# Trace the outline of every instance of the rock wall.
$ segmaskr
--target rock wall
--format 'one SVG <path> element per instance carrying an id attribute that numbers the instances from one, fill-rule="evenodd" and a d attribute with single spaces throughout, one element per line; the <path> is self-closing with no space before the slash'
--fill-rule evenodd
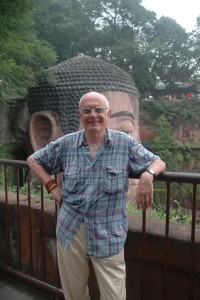
<path id="1" fill-rule="evenodd" d="M 27 157 L 27 153 L 32 151 L 30 144 L 28 130 L 29 120 L 30 116 L 26 102 L 15 106 L 11 106 L 7 104 L 1 104 L 0 117 L 0 146 L 8 146 L 12 145 L 11 150 L 12 148 L 12 153 L 8 156 L 14 158 L 12 159 L 25 160 Z M 2 156 L 0 151 L 0 153 L 0 158 L 7 158 Z"/>
<path id="2" fill-rule="evenodd" d="M 189 144 L 195 145 L 200 147 L 200 125 L 191 121 L 187 121 L 181 124 L 176 124 L 173 128 L 173 132 L 175 137 L 177 141 L 182 143 L 184 144 L 191 145 Z M 154 139 L 154 135 L 153 130 L 154 132 L 154 126 L 150 123 L 145 120 L 140 119 L 139 128 L 140 126 L 140 135 L 142 140 L 145 140 L 150 141 Z"/>
<path id="3" fill-rule="evenodd" d="M 12 128 L 12 123 L 13 119 L 10 107 L 7 104 L 1 103 L 0 118 L 0 145 L 15 143 L 16 141 L 11 128 Z"/>
<path id="4" fill-rule="evenodd" d="M 200 146 L 200 125 L 193 122 L 186 122 L 183 124 L 179 124 L 175 126 L 174 127 L 173 131 L 177 141 L 184 143 L 190 144 L 195 144 Z"/>

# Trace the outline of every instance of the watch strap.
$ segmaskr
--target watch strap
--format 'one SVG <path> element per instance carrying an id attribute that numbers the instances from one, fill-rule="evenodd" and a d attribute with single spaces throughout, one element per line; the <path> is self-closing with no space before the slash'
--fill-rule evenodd
<path id="1" fill-rule="evenodd" d="M 153 174 L 154 179 L 157 175 L 157 174 L 154 170 L 150 169 L 148 169 L 144 172 L 149 172 L 152 176 Z"/>

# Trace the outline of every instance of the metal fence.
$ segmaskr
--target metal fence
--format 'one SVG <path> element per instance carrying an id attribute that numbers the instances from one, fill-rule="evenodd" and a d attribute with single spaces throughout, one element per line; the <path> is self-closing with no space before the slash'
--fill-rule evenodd
<path id="1" fill-rule="evenodd" d="M 53 299 L 63 299 L 63 294 L 60 283 L 57 266 L 55 271 L 56 275 L 56 281 L 53 285 L 47 282 L 46 269 L 45 238 L 44 229 L 44 189 L 42 184 L 39 189 L 40 195 L 40 212 L 41 238 L 39 247 L 42 249 L 43 264 L 42 273 L 39 279 L 34 275 L 32 237 L 32 222 L 31 211 L 32 193 L 31 176 L 29 168 L 26 162 L 22 161 L 0 159 L 0 188 L 2 196 L 5 200 L 5 229 L 6 261 L 0 257 L 0 270 L 17 277 L 34 286 L 43 289 L 52 295 Z M 163 300 L 167 299 L 166 294 L 168 279 L 168 259 L 170 212 L 173 206 L 173 185 L 178 183 L 180 192 L 184 186 L 189 186 L 189 193 L 184 201 L 184 209 L 189 210 L 191 215 L 191 225 L 190 248 L 189 258 L 190 262 L 189 273 L 189 291 L 188 300 L 194 300 L 193 292 L 194 280 L 194 257 L 195 235 L 195 230 L 198 219 L 197 215 L 199 199 L 198 185 L 200 184 L 200 175 L 192 173 L 166 172 L 156 178 L 156 183 L 163 184 L 162 191 L 164 190 L 165 220 L 164 255 L 163 270 Z M 27 246 L 29 253 L 29 274 L 25 273 L 22 266 L 21 240 L 22 240 L 20 221 L 22 221 L 21 214 L 20 195 L 26 184 L 26 191 L 28 215 L 28 222 L 27 227 L 29 231 L 29 242 Z M 18 261 L 17 265 L 13 263 L 11 256 L 10 231 L 9 196 L 10 188 L 14 186 L 13 192 L 16 197 L 16 210 L 18 245 L 17 250 Z M 146 245 L 146 212 L 142 213 L 142 223 L 141 276 L 140 285 L 141 283 L 141 300 L 145 300 L 145 267 Z M 56 221 L 56 212 L 55 214 L 55 223 Z"/>

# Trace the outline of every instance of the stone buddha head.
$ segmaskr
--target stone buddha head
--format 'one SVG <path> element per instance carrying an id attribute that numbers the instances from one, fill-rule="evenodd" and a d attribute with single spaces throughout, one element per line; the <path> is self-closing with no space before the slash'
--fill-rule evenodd
<path id="1" fill-rule="evenodd" d="M 35 151 L 43 147 L 49 142 L 65 134 L 73 132 L 82 128 L 77 113 L 80 98 L 86 93 L 90 91 L 95 91 L 104 94 L 108 99 L 112 113 L 108 126 L 109 128 L 125 132 L 140 142 L 139 129 L 139 94 L 134 82 L 129 74 L 114 65 L 95 58 L 79 55 L 79 56 L 69 59 L 55 66 L 50 69 L 53 73 L 55 77 L 55 85 L 50 85 L 42 79 L 39 83 L 38 86 L 30 90 L 28 103 L 29 111 L 31 115 L 29 125 L 29 136 L 33 150 Z M 127 194 L 127 200 L 130 196 L 131 203 L 134 197 L 137 180 L 129 180 L 129 190 Z"/>
<path id="2" fill-rule="evenodd" d="M 109 123 L 109 128 L 123 131 L 132 136 L 137 140 L 140 140 L 138 124 L 139 120 L 139 105 L 138 100 L 139 96 L 138 91 L 131 77 L 125 72 L 114 65 L 95 58 L 79 55 L 79 56 L 69 59 L 55 66 L 50 69 L 53 73 L 55 77 L 55 85 L 50 85 L 43 80 L 40 80 L 38 86 L 30 90 L 28 98 L 28 106 L 31 115 L 29 125 L 29 134 L 32 147 L 34 151 L 43 147 L 49 142 L 65 134 L 76 131 L 81 128 L 77 114 L 77 110 L 81 96 L 90 91 L 96 91 L 105 95 L 109 102 L 112 113 Z"/>

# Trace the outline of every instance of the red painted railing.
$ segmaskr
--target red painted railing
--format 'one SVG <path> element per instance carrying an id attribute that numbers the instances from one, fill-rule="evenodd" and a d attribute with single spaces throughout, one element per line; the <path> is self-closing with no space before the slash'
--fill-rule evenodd
<path id="1" fill-rule="evenodd" d="M 45 230 L 44 189 L 42 185 L 40 187 L 40 231 L 41 240 L 38 246 L 42 253 L 42 273 L 39 278 L 34 274 L 33 233 L 32 214 L 31 210 L 32 202 L 32 197 L 31 174 L 26 162 L 13 160 L 4 160 L 0 159 L 0 174 L 1 194 L 5 201 L 5 233 L 4 231 L 6 250 L 6 259 L 0 256 L 0 270 L 23 280 L 29 284 L 31 284 L 38 288 L 43 289 L 53 295 L 55 299 L 63 299 L 63 293 L 60 284 L 57 265 L 56 267 L 54 276 L 56 280 L 53 284 L 48 282 L 46 273 L 47 267 L 47 259 L 45 249 Z M 156 179 L 158 181 L 163 182 L 166 190 L 166 209 L 165 228 L 164 247 L 163 278 L 163 294 L 162 299 L 167 300 L 168 272 L 168 259 L 169 237 L 170 214 L 172 194 L 172 184 L 177 183 L 186 184 L 191 186 L 191 197 L 188 201 L 191 211 L 192 217 L 191 226 L 190 249 L 189 257 L 190 261 L 189 265 L 189 291 L 188 300 L 196 300 L 193 295 L 194 279 L 194 257 L 195 235 L 195 230 L 197 221 L 198 191 L 197 187 L 200 183 L 200 175 L 192 173 L 165 172 Z M 28 230 L 28 241 L 27 245 L 29 256 L 29 272 L 24 272 L 22 256 L 22 245 L 21 245 L 23 238 L 21 231 L 22 214 L 21 209 L 21 194 L 20 185 L 22 186 L 25 181 L 27 185 L 26 197 L 27 199 L 27 208 L 28 214 L 27 218 L 28 222 L 27 226 Z M 18 239 L 17 254 L 17 265 L 14 261 L 13 263 L 10 234 L 10 212 L 9 208 L 10 194 L 9 186 L 10 174 L 13 175 L 12 182 L 16 188 L 13 195 L 16 197 L 16 208 L 17 228 L 16 228 Z M 143 211 L 142 222 L 142 227 L 141 274 L 140 282 L 141 298 L 137 300 L 147 300 L 145 297 L 145 269 L 146 247 L 146 238 L 147 234 L 146 225 L 146 213 Z"/>

